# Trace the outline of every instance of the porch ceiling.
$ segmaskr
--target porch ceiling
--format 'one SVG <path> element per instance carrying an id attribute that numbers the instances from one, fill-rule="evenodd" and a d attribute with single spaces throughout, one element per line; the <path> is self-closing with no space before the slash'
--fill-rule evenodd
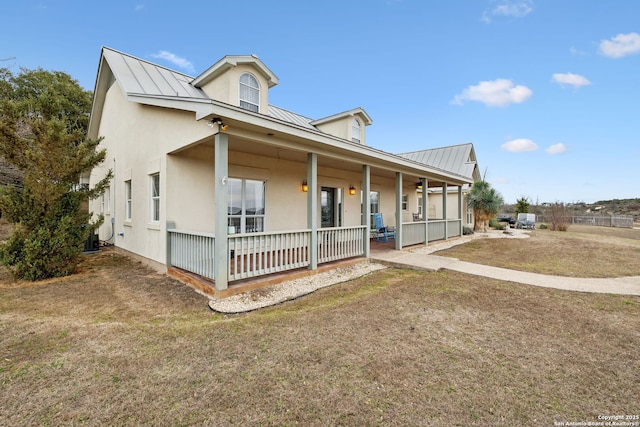
<path id="1" fill-rule="evenodd" d="M 317 148 L 307 142 L 292 138 L 289 134 L 276 134 L 270 131 L 266 133 L 260 127 L 260 133 L 248 132 L 244 123 L 244 129 L 234 128 L 235 123 L 229 122 L 230 130 L 226 132 L 229 136 L 229 150 L 237 152 L 301 163 L 306 163 L 308 152 L 318 152 L 318 166 L 359 173 L 362 171 L 362 164 L 370 164 L 372 176 L 388 178 L 395 178 L 396 171 L 390 167 L 382 167 L 372 164 L 372 158 L 362 155 L 358 158 L 355 154 L 351 159 L 345 159 L 345 153 L 335 150 L 325 149 L 319 153 Z M 428 187 L 441 187 L 444 181 L 439 177 L 435 177 L 431 174 L 426 173 L 421 177 L 426 177 L 428 181 Z M 408 182 L 418 182 L 421 176 L 420 174 L 403 171 L 403 181 Z M 207 146 L 213 147 L 214 141 L 212 137 L 201 142 Z"/>

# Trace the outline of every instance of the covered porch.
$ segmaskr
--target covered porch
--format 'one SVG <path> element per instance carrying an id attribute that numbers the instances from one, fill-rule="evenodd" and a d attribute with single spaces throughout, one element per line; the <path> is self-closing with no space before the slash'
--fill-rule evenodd
<path id="1" fill-rule="evenodd" d="M 276 137 L 271 131 L 264 136 L 242 130 L 217 131 L 212 137 L 192 147 L 169 154 L 168 173 L 188 176 L 194 167 L 194 159 L 201 163 L 204 152 L 208 158 L 206 165 L 208 183 L 199 184 L 212 191 L 205 199 L 207 207 L 194 216 L 177 209 L 168 209 L 166 256 L 167 268 L 202 277 L 211 288 L 211 294 L 223 295 L 236 284 L 290 272 L 308 271 L 310 275 L 333 263 L 369 259 L 372 245 L 372 211 L 382 212 L 386 226 L 395 228 L 391 247 L 396 250 L 462 235 L 463 218 L 462 205 L 462 177 L 431 172 L 423 165 L 383 153 L 355 144 L 344 149 L 325 145 L 314 146 Z M 233 192 L 229 187 L 231 178 L 237 180 L 247 176 L 264 183 L 264 203 L 238 222 L 233 207 Z M 411 212 L 429 212 L 429 198 L 426 191 L 418 207 L 417 187 L 442 187 L 443 218 L 416 218 Z M 458 186 L 457 218 L 448 218 L 446 194 L 447 185 Z M 181 206 L 188 201 L 180 185 L 167 190 L 167 199 L 174 198 L 173 205 Z"/>

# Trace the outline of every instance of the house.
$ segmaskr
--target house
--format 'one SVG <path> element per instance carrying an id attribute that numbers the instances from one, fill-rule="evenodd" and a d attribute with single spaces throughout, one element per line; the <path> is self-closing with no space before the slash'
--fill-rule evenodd
<path id="1" fill-rule="evenodd" d="M 210 280 L 212 285 L 199 290 L 222 297 L 236 281 L 291 270 L 317 270 L 319 265 L 340 259 L 369 258 L 371 213 L 382 213 L 385 224 L 396 227 L 395 249 L 462 235 L 462 188 L 472 182 L 467 172 L 445 169 L 367 146 L 366 129 L 373 121 L 363 108 L 355 108 L 319 119 L 311 119 L 269 104 L 269 89 L 279 83 L 278 77 L 256 56 L 226 56 L 195 78 L 106 47 L 101 51 L 89 129 L 90 138 L 104 137 L 100 145 L 108 150 L 105 164 L 91 172 L 89 183 L 94 184 L 112 168 L 113 182 L 103 197 L 92 202 L 91 211 L 105 214 L 105 221 L 99 230 L 100 239 L 160 270 L 188 272 Z M 429 209 L 429 197 L 423 198 L 419 209 L 415 186 L 418 181 L 425 188 L 457 188 L 453 204 L 441 195 L 443 210 L 441 217 L 414 221 L 410 213 Z"/>

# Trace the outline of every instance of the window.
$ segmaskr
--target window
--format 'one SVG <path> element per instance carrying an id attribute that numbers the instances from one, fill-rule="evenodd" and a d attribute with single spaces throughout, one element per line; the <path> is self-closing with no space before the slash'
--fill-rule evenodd
<path id="1" fill-rule="evenodd" d="M 265 182 L 261 181 L 245 179 L 229 178 L 228 183 L 229 196 L 228 205 L 228 225 L 232 233 L 244 233 L 263 232 L 265 229 Z"/>
<path id="2" fill-rule="evenodd" d="M 360 143 L 361 139 L 361 128 L 360 123 L 358 119 L 353 119 L 352 124 L 352 141 L 356 143 Z"/>
<path id="3" fill-rule="evenodd" d="M 402 197 L 402 209 L 403 211 L 407 211 L 408 209 L 408 194 L 403 194 Z"/>
<path id="4" fill-rule="evenodd" d="M 473 224 L 473 211 L 471 208 L 467 208 L 466 219 L 467 224 Z"/>
<path id="5" fill-rule="evenodd" d="M 419 197 L 418 200 L 418 214 L 421 219 L 423 219 L 423 209 L 422 205 L 423 201 L 422 202 L 422 197 Z"/>
<path id="6" fill-rule="evenodd" d="M 372 228 L 375 222 L 374 219 L 373 214 L 378 213 L 380 212 L 379 199 L 379 192 L 374 191 L 370 191 L 370 212 L 371 216 L 370 221 Z"/>
<path id="7" fill-rule="evenodd" d="M 239 85 L 239 93 L 240 107 L 255 112 L 259 112 L 260 88 L 257 79 L 252 75 L 248 73 L 245 73 L 240 76 Z"/>
<path id="8" fill-rule="evenodd" d="M 151 222 L 158 222 L 160 219 L 160 175 L 156 173 L 150 176 L 151 178 Z"/>
<path id="9" fill-rule="evenodd" d="M 130 221 L 132 216 L 131 217 L 132 211 L 132 191 L 131 180 L 127 180 L 129 181 L 125 181 L 125 220 Z"/>

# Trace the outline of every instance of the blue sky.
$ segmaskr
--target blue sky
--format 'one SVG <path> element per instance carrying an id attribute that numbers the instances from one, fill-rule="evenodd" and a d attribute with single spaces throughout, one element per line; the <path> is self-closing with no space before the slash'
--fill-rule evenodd
<path id="1" fill-rule="evenodd" d="M 593 202 L 606 199 L 640 197 L 638 165 L 640 158 L 640 2 L 628 0 L 595 1 L 575 0 L 349 0 L 268 1 L 264 0 L 167 2 L 162 0 L 108 1 L 21 0 L 3 3 L 0 31 L 0 59 L 11 58 L 0 65 L 65 71 L 92 91 L 102 45 L 196 76 L 226 54 L 256 54 L 281 80 L 270 92 L 270 103 L 315 119 L 362 106 L 374 120 L 367 130 L 367 144 L 392 153 L 473 142 L 483 174 L 510 204 L 523 195 L 533 202 Z"/>

